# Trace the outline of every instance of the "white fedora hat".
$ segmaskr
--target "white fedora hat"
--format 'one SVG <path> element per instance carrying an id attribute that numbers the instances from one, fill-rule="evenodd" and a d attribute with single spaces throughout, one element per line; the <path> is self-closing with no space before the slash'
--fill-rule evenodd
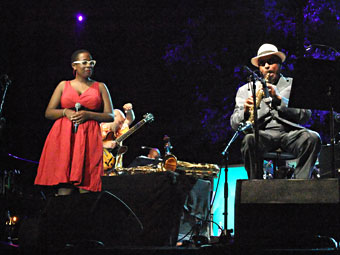
<path id="1" fill-rule="evenodd" d="M 278 57 L 282 60 L 280 61 L 284 62 L 286 58 L 286 55 L 282 52 L 278 51 L 277 47 L 275 45 L 266 43 L 261 46 L 258 51 L 257 56 L 256 56 L 251 59 L 251 62 L 254 66 L 258 67 L 258 62 L 259 58 L 266 56 L 273 55 L 279 56 Z"/>

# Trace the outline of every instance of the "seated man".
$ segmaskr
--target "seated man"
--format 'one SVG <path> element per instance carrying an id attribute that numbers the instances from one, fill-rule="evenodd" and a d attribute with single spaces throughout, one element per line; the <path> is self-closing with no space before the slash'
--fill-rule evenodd
<path id="1" fill-rule="evenodd" d="M 257 56 L 251 58 L 251 63 L 258 68 L 267 86 L 270 100 L 262 100 L 264 90 L 260 81 L 256 82 L 256 99 L 259 104 L 257 113 L 259 130 L 258 157 L 256 157 L 256 150 L 254 133 L 246 134 L 242 142 L 241 152 L 249 179 L 259 179 L 263 178 L 263 169 L 258 162 L 263 162 L 262 156 L 264 152 L 273 151 L 279 148 L 296 156 L 296 167 L 294 171 L 294 178 L 299 179 L 307 179 L 311 177 L 311 173 L 321 148 L 321 140 L 319 134 L 300 126 L 306 123 L 311 117 L 311 110 L 303 109 L 287 108 L 293 79 L 284 77 L 281 73 L 281 66 L 287 56 L 282 52 L 278 51 L 277 47 L 271 44 L 264 44 L 259 48 Z M 254 114 L 254 102 L 252 94 L 252 83 L 247 83 L 239 88 L 237 92 L 235 108 L 230 120 L 233 129 L 237 130 L 242 123 L 249 123 L 253 124 Z"/>
<path id="2" fill-rule="evenodd" d="M 142 155 L 137 157 L 130 163 L 129 167 L 148 166 L 146 165 L 152 166 L 156 168 L 158 164 L 162 162 L 161 154 L 159 149 L 158 148 L 154 148 L 143 146 L 142 145 L 142 149 L 149 149 L 148 154 L 147 156 Z"/>
<path id="3" fill-rule="evenodd" d="M 161 154 L 160 153 L 159 149 L 157 148 L 151 148 L 149 151 L 149 152 L 147 156 L 148 158 L 155 159 L 159 159 Z"/>

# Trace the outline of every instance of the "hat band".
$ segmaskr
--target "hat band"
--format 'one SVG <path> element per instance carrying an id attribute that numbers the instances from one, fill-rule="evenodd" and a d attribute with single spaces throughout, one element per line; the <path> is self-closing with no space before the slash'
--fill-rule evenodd
<path id="1" fill-rule="evenodd" d="M 257 56 L 259 56 L 269 53 L 278 53 L 275 51 L 270 51 L 272 50 L 268 51 L 264 51 L 262 52 Z"/>

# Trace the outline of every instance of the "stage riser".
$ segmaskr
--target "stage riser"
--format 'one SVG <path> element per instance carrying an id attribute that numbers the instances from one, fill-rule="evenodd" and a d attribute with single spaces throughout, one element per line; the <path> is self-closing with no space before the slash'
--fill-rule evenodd
<path id="1" fill-rule="evenodd" d="M 237 182 L 235 206 L 235 239 L 237 243 L 249 245 L 254 245 L 274 247 L 302 247 L 307 245 L 312 245 L 317 235 L 332 237 L 339 241 L 340 237 L 340 230 L 339 217 L 340 213 L 339 200 L 339 181 L 336 179 L 326 179 L 322 180 L 240 180 Z"/>

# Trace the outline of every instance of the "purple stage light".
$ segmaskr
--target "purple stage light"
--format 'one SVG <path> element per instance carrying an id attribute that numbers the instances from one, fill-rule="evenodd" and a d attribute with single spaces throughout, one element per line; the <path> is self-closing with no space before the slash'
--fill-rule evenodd
<path id="1" fill-rule="evenodd" d="M 84 16 L 82 14 L 78 14 L 77 17 L 78 22 L 83 22 L 84 20 Z"/>

